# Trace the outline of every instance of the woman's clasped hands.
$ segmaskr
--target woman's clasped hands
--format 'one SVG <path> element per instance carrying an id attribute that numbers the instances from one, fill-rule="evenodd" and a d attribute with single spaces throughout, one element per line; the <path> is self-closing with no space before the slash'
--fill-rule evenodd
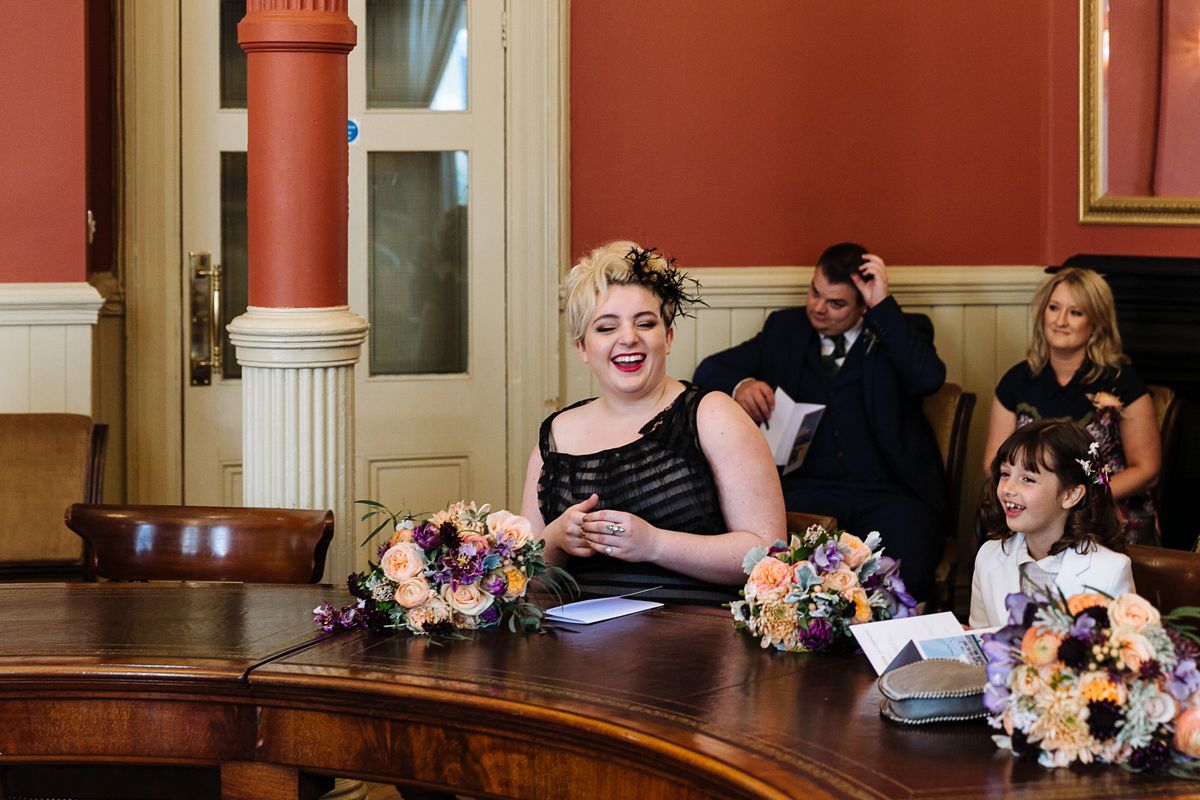
<path id="1" fill-rule="evenodd" d="M 561 517 L 564 522 L 565 533 L 563 549 L 572 556 L 587 557 L 599 553 L 632 562 L 652 560 L 652 552 L 656 529 L 637 516 L 629 513 L 603 509 L 595 510 L 599 497 L 593 493 L 588 499 L 568 508 Z"/>

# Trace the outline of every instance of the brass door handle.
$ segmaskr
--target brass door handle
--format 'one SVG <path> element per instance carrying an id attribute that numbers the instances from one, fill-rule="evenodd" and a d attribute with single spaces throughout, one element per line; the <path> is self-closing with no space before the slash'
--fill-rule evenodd
<path id="1" fill-rule="evenodd" d="M 221 368 L 220 310 L 221 276 L 221 265 L 212 263 L 210 251 L 189 251 L 190 337 L 190 382 L 192 386 L 206 386 L 211 384 L 214 371 L 219 375 Z"/>

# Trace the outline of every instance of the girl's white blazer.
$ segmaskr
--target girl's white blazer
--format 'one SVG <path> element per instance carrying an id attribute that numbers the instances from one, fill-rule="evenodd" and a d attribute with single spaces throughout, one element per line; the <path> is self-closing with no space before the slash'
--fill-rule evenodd
<path id="1" fill-rule="evenodd" d="M 973 579 L 969 625 L 972 629 L 1007 625 L 1008 613 L 1005 601 L 1008 594 L 1020 592 L 1020 574 L 1017 555 L 1025 550 L 1024 534 L 1018 533 L 1007 541 L 989 540 L 982 545 L 977 553 Z M 1068 597 L 1095 589 L 1113 597 L 1135 591 L 1129 557 L 1096 544 L 1090 552 L 1084 554 L 1072 548 L 1065 552 L 1061 570 L 1054 585 Z"/>

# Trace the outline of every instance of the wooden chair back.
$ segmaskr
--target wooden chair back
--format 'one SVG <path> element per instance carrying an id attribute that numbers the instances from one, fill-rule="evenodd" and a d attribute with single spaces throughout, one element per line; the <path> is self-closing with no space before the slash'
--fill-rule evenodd
<path id="1" fill-rule="evenodd" d="M 94 423 L 87 415 L 51 413 L 0 414 L 0 576 L 6 579 L 41 580 L 81 579 L 83 575 L 83 553 L 80 541 L 63 523 L 63 512 L 71 503 L 101 501 L 108 426 Z"/>
<path id="2" fill-rule="evenodd" d="M 74 504 L 66 511 L 66 525 L 89 545 L 90 559 L 87 567 L 93 576 L 122 581 L 171 580 L 230 581 L 253 583 L 319 583 L 323 574 L 326 554 L 334 532 L 333 511 L 288 509 L 181 506 Z"/>
<path id="3" fill-rule="evenodd" d="M 933 429 L 944 464 L 946 479 L 949 525 L 944 544 L 943 555 L 935 571 L 934 582 L 927 600 L 926 611 L 933 612 L 953 610 L 959 555 L 956 532 L 960 513 L 967 444 L 976 394 L 964 391 L 958 384 L 946 383 L 937 392 L 925 399 L 924 412 Z"/>
<path id="4" fill-rule="evenodd" d="M 1126 551 L 1132 562 L 1133 578 L 1136 592 L 1153 603 L 1163 614 L 1182 606 L 1200 606 L 1200 553 L 1143 545 L 1128 545 Z"/>
<path id="5" fill-rule="evenodd" d="M 837 520 L 834 516 L 812 514 L 801 512 L 789 512 L 785 513 L 788 534 L 802 534 L 814 525 L 820 525 L 827 530 L 837 529 Z"/>
<path id="6" fill-rule="evenodd" d="M 1165 495 L 1174 473 L 1178 447 L 1179 436 L 1185 401 L 1177 396 L 1172 388 L 1161 385 L 1148 385 L 1154 405 L 1155 413 L 1160 432 L 1161 450 L 1161 467 L 1158 481 L 1150 491 L 1156 509 L 1161 511 L 1167 501 Z"/>
<path id="7" fill-rule="evenodd" d="M 937 392 L 924 400 L 924 412 L 934 432 L 945 468 L 950 516 L 953 524 L 957 525 L 961 505 L 962 483 L 971 419 L 977 396 L 971 392 L 965 392 L 959 384 L 945 383 Z"/>

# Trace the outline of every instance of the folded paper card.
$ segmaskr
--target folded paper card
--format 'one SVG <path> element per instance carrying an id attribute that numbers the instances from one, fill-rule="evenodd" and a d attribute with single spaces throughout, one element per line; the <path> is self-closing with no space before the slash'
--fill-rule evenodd
<path id="1" fill-rule="evenodd" d="M 760 426 L 773 453 L 776 465 L 782 468 L 782 474 L 787 474 L 800 467 L 824 410 L 825 405 L 797 403 L 780 387 L 775 390 L 775 407 L 769 419 Z"/>
<path id="2" fill-rule="evenodd" d="M 634 599 L 627 597 L 606 597 L 580 601 L 547 609 L 544 614 L 546 618 L 553 621 L 581 624 L 590 624 L 652 609 L 664 605 L 658 602 Z"/>
<path id="3" fill-rule="evenodd" d="M 935 639 L 963 634 L 963 628 L 952 612 L 944 612 L 936 614 L 908 617 L 854 625 L 850 629 L 878 675 L 885 672 L 904 648 L 915 640 Z"/>

